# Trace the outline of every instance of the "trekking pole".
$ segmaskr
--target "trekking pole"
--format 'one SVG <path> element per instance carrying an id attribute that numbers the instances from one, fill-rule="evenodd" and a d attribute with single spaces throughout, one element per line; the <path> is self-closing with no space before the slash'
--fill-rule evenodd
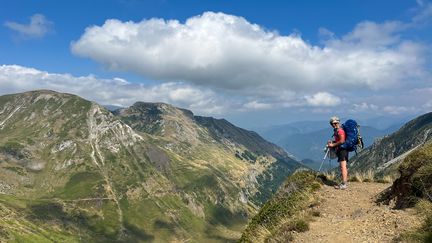
<path id="1" fill-rule="evenodd" d="M 329 159 L 329 169 L 328 167 L 329 171 L 332 167 L 331 161 L 332 157 L 331 159 L 332 155 L 331 156 L 330 151 L 331 147 L 330 149 L 327 145 L 326 147 L 327 151 L 326 150 L 326 155 L 324 156 L 323 161 L 323 163 L 327 155 Z M 330 139 L 331 139 L 334 137 L 332 136 Z M 323 164 L 322 162 L 321 166 Z"/>
<path id="2" fill-rule="evenodd" d="M 327 146 L 326 151 L 326 152 L 323 158 L 320 166 L 319 169 L 318 173 L 322 172 L 321 171 L 322 166 L 325 160 L 328 155 L 329 151 L 329 149 Z"/>

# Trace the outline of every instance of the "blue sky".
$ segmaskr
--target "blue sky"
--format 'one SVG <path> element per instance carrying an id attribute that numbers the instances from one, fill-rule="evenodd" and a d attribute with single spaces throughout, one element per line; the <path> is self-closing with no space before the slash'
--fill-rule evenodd
<path id="1" fill-rule="evenodd" d="M 99 103 L 127 106 L 137 101 L 161 101 L 192 110 L 195 114 L 227 118 L 239 126 L 250 127 L 304 120 L 326 119 L 332 115 L 362 119 L 378 116 L 415 116 L 432 110 L 431 47 L 432 3 L 424 0 L 348 1 L 150 1 L 127 0 L 105 1 L 16 1 L 3 1 L 0 10 L 0 94 L 13 93 L 36 89 L 48 89 L 76 94 Z"/>

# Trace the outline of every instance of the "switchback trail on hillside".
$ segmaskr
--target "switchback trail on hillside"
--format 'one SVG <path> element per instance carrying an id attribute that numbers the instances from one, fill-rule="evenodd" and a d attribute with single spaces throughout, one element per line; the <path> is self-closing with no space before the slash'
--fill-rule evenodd
<path id="1" fill-rule="evenodd" d="M 351 182 L 347 190 L 336 190 L 332 186 L 324 185 L 321 189 L 316 192 L 320 202 L 314 209 L 320 213 L 319 217 L 315 217 L 313 222 L 310 223 L 310 229 L 306 232 L 294 234 L 294 242 L 394 242 L 394 239 L 406 230 L 418 226 L 421 222 L 414 209 L 396 210 L 387 205 L 378 205 L 374 202 L 378 194 L 390 186 L 392 184 L 374 183 L 369 183 Z"/>

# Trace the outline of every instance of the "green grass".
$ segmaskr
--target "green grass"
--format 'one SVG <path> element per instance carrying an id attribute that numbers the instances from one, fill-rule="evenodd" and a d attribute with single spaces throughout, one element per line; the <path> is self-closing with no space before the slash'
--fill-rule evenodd
<path id="1" fill-rule="evenodd" d="M 89 210 L 69 204 L 65 204 L 58 202 L 47 201 L 43 200 L 29 203 L 26 209 L 28 211 L 28 217 L 31 221 L 40 225 L 49 222 L 61 226 L 70 225 L 74 225 L 75 228 L 81 230 L 92 236 L 98 236 L 110 238 L 115 238 L 118 233 L 119 227 L 117 209 L 115 203 L 108 201 L 103 202 L 101 210 L 99 212 L 94 210 Z"/>
<path id="2" fill-rule="evenodd" d="M 62 232 L 58 232 L 54 230 L 41 230 L 39 226 L 34 226 L 30 228 L 35 233 L 30 233 L 26 232 L 11 230 L 10 236 L 7 242 L 15 242 L 19 243 L 24 242 L 33 242 L 37 243 L 56 242 L 63 242 L 67 243 L 72 242 L 81 242 L 79 236 L 75 236 L 70 234 L 62 234 Z"/>
<path id="3" fill-rule="evenodd" d="M 27 174 L 26 170 L 24 168 L 16 166 L 9 166 L 5 167 L 2 167 L 8 170 L 16 172 L 17 174 L 23 176 Z"/>
<path id="4" fill-rule="evenodd" d="M 115 239 L 119 236 L 120 226 L 118 209 L 117 205 L 114 201 L 105 199 L 92 199 L 93 198 L 101 197 L 106 198 L 103 187 L 104 181 L 99 173 L 89 172 L 80 172 L 73 175 L 61 189 L 55 192 L 44 199 L 22 199 L 5 195 L 0 195 L 0 205 L 3 205 L 15 213 L 11 216 L 11 222 L 7 222 L 7 226 L 15 222 L 20 227 L 25 224 L 33 231 L 37 232 L 41 237 L 33 237 L 34 234 L 27 234 L 25 230 L 22 232 L 13 230 L 15 228 L 6 228 L 9 236 L 18 242 L 28 242 L 25 240 L 33 238 L 35 242 L 77 242 L 81 240 L 75 238 L 79 235 L 82 240 L 95 242 L 99 241 L 108 243 L 110 239 Z M 86 201 L 75 200 L 80 198 L 92 200 Z"/>
<path id="5" fill-rule="evenodd" d="M 156 200 L 145 199 L 136 201 L 122 201 L 122 207 L 126 209 L 125 214 L 126 228 L 130 231 L 138 238 L 147 241 L 157 239 L 162 242 L 167 242 L 181 238 L 186 239 L 191 237 L 194 239 L 202 239 L 203 236 L 206 229 L 206 221 L 192 214 L 179 197 L 168 195 Z"/>
<path id="6" fill-rule="evenodd" d="M 194 214 L 184 201 L 180 197 L 172 195 L 165 195 L 158 199 L 154 200 L 147 199 L 137 200 L 122 200 L 121 204 L 125 214 L 126 229 L 135 237 L 145 242 L 154 240 L 162 242 L 177 241 L 185 241 L 192 238 L 194 242 L 220 242 L 235 241 L 239 237 L 233 238 L 219 229 L 226 227 L 235 231 L 237 229 L 237 235 L 241 231 L 246 223 L 242 214 L 237 214 L 233 213 L 221 206 L 216 206 L 209 203 L 203 205 L 205 212 L 205 219 Z"/>
<path id="7" fill-rule="evenodd" d="M 74 231 L 69 231 L 61 227 L 58 227 L 53 221 L 49 222 L 47 221 L 63 217 L 59 205 L 55 204 L 45 204 L 40 201 L 38 202 L 34 202 L 8 195 L 0 195 L 0 212 L 1 216 L 0 225 L 0 242 L 6 241 L 11 242 L 79 242 L 79 239 Z M 40 221 L 36 219 L 40 215 Z M 33 212 L 37 212 L 34 215 Z"/>
<path id="8" fill-rule="evenodd" d="M 63 199 L 77 199 L 91 197 L 107 197 L 103 193 L 103 188 L 102 188 L 105 183 L 102 177 L 99 173 L 93 172 L 79 172 L 70 177 L 70 178 L 66 185 L 59 190 L 55 195 Z"/>
<path id="9" fill-rule="evenodd" d="M 119 232 L 120 228 L 119 216 L 118 211 L 117 205 L 112 201 L 105 201 L 103 204 L 101 211 L 102 211 L 103 217 L 93 216 L 91 221 L 87 219 L 86 223 L 90 228 L 90 229 L 98 234 L 101 234 L 111 239 L 115 239 Z"/>
<path id="10" fill-rule="evenodd" d="M 216 205 L 212 207 L 208 210 L 212 213 L 209 214 L 210 222 L 212 224 L 220 224 L 224 225 L 228 227 L 235 225 L 241 224 L 245 224 L 247 222 L 245 216 L 243 216 L 242 212 L 231 212 L 228 208 L 221 205 Z"/>
<path id="11" fill-rule="evenodd" d="M 291 168 L 283 161 L 278 161 L 272 164 L 268 169 L 268 170 L 258 176 L 257 179 L 259 186 L 259 193 L 255 194 L 251 199 L 255 204 L 260 206 L 270 199 L 270 198 L 278 189 L 283 183 L 286 178 L 286 175 L 289 175 L 291 172 Z"/>

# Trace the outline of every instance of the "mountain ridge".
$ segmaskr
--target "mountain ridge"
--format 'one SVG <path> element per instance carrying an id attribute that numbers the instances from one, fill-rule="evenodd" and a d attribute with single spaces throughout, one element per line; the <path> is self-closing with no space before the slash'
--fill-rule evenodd
<path id="1" fill-rule="evenodd" d="M 362 151 L 356 156 L 351 159 L 351 167 L 353 171 L 365 171 L 370 169 L 374 171 L 378 174 L 394 174 L 397 167 L 404 158 L 416 149 L 432 139 L 432 112 L 422 115 L 408 122 L 395 132 L 384 137 L 376 141 L 369 147 Z"/>
<path id="2" fill-rule="evenodd" d="M 137 102 L 131 107 L 112 112 L 97 104 L 73 95 L 44 90 L 0 96 L 0 171 L 2 196 L 0 200 L 0 206 L 10 211 L 12 215 L 22 215 L 11 219 L 16 227 L 12 229 L 0 221 L 0 226 L 7 228 L 7 238 L 24 239 L 32 235 L 30 228 L 38 227 L 54 237 L 65 237 L 69 235 L 79 235 L 88 241 L 116 239 L 120 241 L 165 241 L 193 239 L 197 240 L 232 241 L 237 239 L 248 217 L 256 213 L 258 207 L 268 199 L 287 176 L 302 165 L 288 156 L 284 151 L 255 134 L 236 127 L 225 120 L 218 120 L 211 118 L 195 118 L 192 112 L 161 103 L 154 104 Z M 43 221 L 45 213 L 56 224 L 57 230 Z M 243 136 L 248 139 L 255 139 L 254 143 L 244 145 L 242 139 L 234 136 Z M 252 149 L 264 143 L 263 150 Z M 79 241 L 71 236 L 70 241 Z"/>

